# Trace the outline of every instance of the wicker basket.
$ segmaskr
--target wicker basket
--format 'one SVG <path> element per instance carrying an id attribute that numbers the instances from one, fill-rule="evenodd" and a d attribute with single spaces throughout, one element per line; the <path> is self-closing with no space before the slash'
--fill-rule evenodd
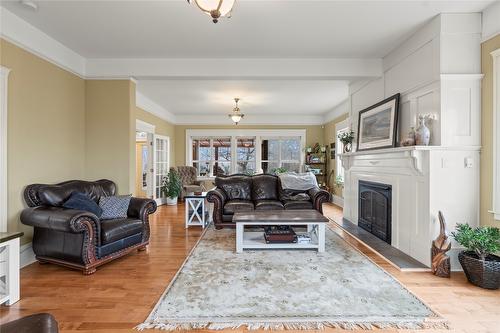
<path id="1" fill-rule="evenodd" d="M 459 261 L 467 277 L 468 281 L 477 286 L 487 289 L 498 289 L 500 285 L 500 257 L 493 255 L 489 255 L 486 260 L 480 260 L 476 254 L 472 252 L 463 251 L 458 254 Z"/>

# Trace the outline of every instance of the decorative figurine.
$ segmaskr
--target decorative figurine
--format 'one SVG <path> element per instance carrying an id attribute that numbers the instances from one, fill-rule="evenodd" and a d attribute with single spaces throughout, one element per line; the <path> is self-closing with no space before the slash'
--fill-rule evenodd
<path id="1" fill-rule="evenodd" d="M 444 217 L 441 211 L 439 211 L 438 215 L 440 223 L 440 232 L 437 238 L 432 242 L 431 257 L 432 262 L 431 267 L 433 274 L 440 277 L 450 278 L 450 259 L 446 252 L 450 250 L 451 244 L 446 229 L 446 225 Z"/>

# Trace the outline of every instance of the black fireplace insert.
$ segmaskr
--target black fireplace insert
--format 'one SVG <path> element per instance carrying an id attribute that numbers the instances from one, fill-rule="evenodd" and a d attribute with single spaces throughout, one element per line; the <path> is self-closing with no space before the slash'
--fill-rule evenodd
<path id="1" fill-rule="evenodd" d="M 392 187 L 391 185 L 359 180 L 358 225 L 358 226 L 368 231 L 379 238 L 388 243 L 391 244 L 392 203 Z"/>

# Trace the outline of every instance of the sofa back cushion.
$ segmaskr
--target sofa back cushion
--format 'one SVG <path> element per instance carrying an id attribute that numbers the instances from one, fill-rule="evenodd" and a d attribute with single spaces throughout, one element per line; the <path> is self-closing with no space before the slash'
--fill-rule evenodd
<path id="1" fill-rule="evenodd" d="M 261 175 L 256 175 L 252 177 L 252 200 L 279 200 L 278 185 L 278 177 L 274 175 L 266 174 L 259 174 Z"/>
<path id="2" fill-rule="evenodd" d="M 239 175 L 232 175 L 234 176 L 220 177 L 215 177 L 215 185 L 224 191 L 229 201 L 230 200 L 238 199 L 243 200 L 251 200 L 251 187 L 252 181 L 249 176 Z"/>
<path id="3" fill-rule="evenodd" d="M 73 180 L 53 185 L 38 184 L 30 185 L 25 189 L 25 198 L 29 206 L 32 207 L 41 205 L 61 207 L 69 198 L 73 192 L 77 192 L 85 194 L 88 197 L 95 202 L 98 203 L 101 196 L 109 196 L 114 195 L 116 191 L 116 187 L 115 183 L 109 180 L 104 179 L 93 182 L 89 181 Z"/>

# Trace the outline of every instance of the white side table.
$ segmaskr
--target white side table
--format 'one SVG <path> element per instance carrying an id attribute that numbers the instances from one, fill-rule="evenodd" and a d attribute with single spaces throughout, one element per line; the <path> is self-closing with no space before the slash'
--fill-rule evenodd
<path id="1" fill-rule="evenodd" d="M 190 226 L 202 226 L 203 229 L 209 224 L 210 220 L 208 208 L 208 203 L 206 199 L 207 192 L 203 192 L 200 194 L 188 193 L 184 196 L 185 204 L 185 227 L 187 228 Z"/>
<path id="2" fill-rule="evenodd" d="M 0 235 L 0 293 L 0 304 L 12 305 L 20 300 L 20 238 L 24 234 L 21 232 L 2 232 Z"/>

